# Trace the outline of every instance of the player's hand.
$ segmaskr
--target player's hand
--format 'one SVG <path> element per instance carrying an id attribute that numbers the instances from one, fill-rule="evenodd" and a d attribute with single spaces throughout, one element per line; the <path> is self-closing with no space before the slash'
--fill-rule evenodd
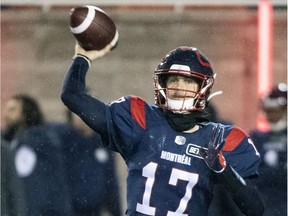
<path id="1" fill-rule="evenodd" d="M 218 125 L 212 129 L 212 133 L 213 133 L 210 141 L 208 145 L 208 150 L 203 149 L 205 148 L 200 149 L 200 154 L 203 158 L 208 167 L 217 173 L 220 173 L 224 171 L 226 167 L 226 161 L 223 155 L 221 150 L 225 143 L 224 134 L 224 128 Z"/>
<path id="2" fill-rule="evenodd" d="M 87 51 L 84 49 L 76 42 L 75 49 L 75 55 L 81 55 L 85 56 L 92 61 L 93 61 L 104 56 L 105 55 L 109 52 L 110 52 L 110 51 L 112 47 L 112 45 L 108 44 L 106 47 L 101 50 L 95 50 Z"/>

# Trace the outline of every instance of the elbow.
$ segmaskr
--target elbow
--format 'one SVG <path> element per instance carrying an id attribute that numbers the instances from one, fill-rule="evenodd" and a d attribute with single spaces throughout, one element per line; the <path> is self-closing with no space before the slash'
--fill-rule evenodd
<path id="1" fill-rule="evenodd" d="M 63 89 L 60 96 L 63 103 L 67 108 L 74 112 L 81 106 L 81 99 L 83 96 L 82 94 L 74 91 L 72 91 L 68 89 Z"/>
<path id="2" fill-rule="evenodd" d="M 71 94 L 67 91 L 63 90 L 61 93 L 60 98 L 61 96 L 61 101 L 67 106 L 69 104 L 70 100 L 69 99 L 71 98 Z"/>

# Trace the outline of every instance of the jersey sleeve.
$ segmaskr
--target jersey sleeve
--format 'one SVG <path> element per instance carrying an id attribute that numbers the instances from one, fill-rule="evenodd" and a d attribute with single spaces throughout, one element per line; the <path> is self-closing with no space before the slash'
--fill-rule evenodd
<path id="1" fill-rule="evenodd" d="M 235 127 L 230 127 L 225 138 L 226 142 L 222 150 L 223 154 L 228 164 L 234 168 L 241 176 L 245 178 L 250 176 L 257 175 L 257 172 L 260 161 L 260 156 L 252 141 L 244 131 L 239 128 Z"/>
<path id="2" fill-rule="evenodd" d="M 98 99 L 93 97 L 86 92 L 86 83 L 85 79 L 89 68 L 89 64 L 84 58 L 80 57 L 76 57 L 73 61 L 67 73 L 66 73 L 62 88 L 61 97 L 62 102 L 73 112 L 80 116 L 82 120 L 94 130 L 100 134 L 104 140 L 107 136 L 107 127 L 106 113 L 107 105 Z"/>
<path id="3" fill-rule="evenodd" d="M 72 111 L 82 118 L 84 122 L 101 135 L 104 146 L 105 145 L 112 150 L 116 151 L 123 155 L 131 153 L 133 147 L 132 143 L 137 143 L 140 139 L 141 133 L 146 129 L 145 110 L 146 103 L 140 98 L 134 96 L 124 97 L 108 105 L 86 93 L 86 83 L 85 79 L 89 68 L 88 62 L 82 57 L 76 57 L 69 69 L 65 77 L 62 88 L 61 97 L 64 104 Z"/>
<path id="4" fill-rule="evenodd" d="M 133 96 L 126 96 L 128 97 L 123 97 L 118 100 L 111 103 L 108 110 L 107 115 L 107 126 L 109 137 L 109 146 L 111 146 L 113 150 L 115 150 L 126 157 L 133 153 L 133 149 L 137 147 L 137 143 L 139 143 L 145 131 L 146 127 L 146 122 L 145 109 L 146 103 L 141 98 Z"/>

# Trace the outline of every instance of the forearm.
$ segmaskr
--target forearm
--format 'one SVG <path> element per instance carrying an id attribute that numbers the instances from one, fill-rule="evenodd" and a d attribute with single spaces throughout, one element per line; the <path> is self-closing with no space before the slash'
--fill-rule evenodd
<path id="1" fill-rule="evenodd" d="M 229 165 L 227 167 L 223 173 L 217 174 L 217 175 L 227 188 L 230 193 L 231 193 L 233 201 L 234 201 L 241 211 L 241 212 L 247 216 L 260 216 L 263 214 L 264 210 L 264 206 L 263 201 L 261 195 L 256 187 L 248 180 L 239 179 L 236 172 L 234 173 Z"/>
<path id="2" fill-rule="evenodd" d="M 66 75 L 64 80 L 61 94 L 61 98 L 64 104 L 72 111 L 78 115 L 92 128 L 96 131 L 103 133 L 107 132 L 106 131 L 106 105 L 102 102 L 86 93 L 86 84 L 85 80 L 87 72 L 89 68 L 89 63 L 85 58 L 81 57 L 76 57 L 73 62 Z"/>
<path id="3" fill-rule="evenodd" d="M 63 103 L 70 109 L 74 112 L 77 112 L 79 97 L 81 101 L 81 99 L 86 93 L 85 88 L 86 90 L 86 85 L 85 78 L 89 68 L 89 64 L 88 63 L 85 59 L 80 57 L 76 57 L 73 61 L 73 62 L 68 71 L 65 77 L 62 88 L 61 97 Z"/>

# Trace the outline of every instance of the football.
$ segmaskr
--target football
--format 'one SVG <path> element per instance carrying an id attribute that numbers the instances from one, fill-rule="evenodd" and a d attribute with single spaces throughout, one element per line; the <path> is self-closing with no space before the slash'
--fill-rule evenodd
<path id="1" fill-rule="evenodd" d="M 119 36 L 115 23 L 107 13 L 101 9 L 95 6 L 87 5 L 88 6 L 83 6 L 72 8 L 70 12 L 70 29 L 72 33 L 78 42 L 80 46 L 86 50 L 99 50 L 103 49 L 106 45 L 111 44 L 113 48 L 117 44 Z"/>

